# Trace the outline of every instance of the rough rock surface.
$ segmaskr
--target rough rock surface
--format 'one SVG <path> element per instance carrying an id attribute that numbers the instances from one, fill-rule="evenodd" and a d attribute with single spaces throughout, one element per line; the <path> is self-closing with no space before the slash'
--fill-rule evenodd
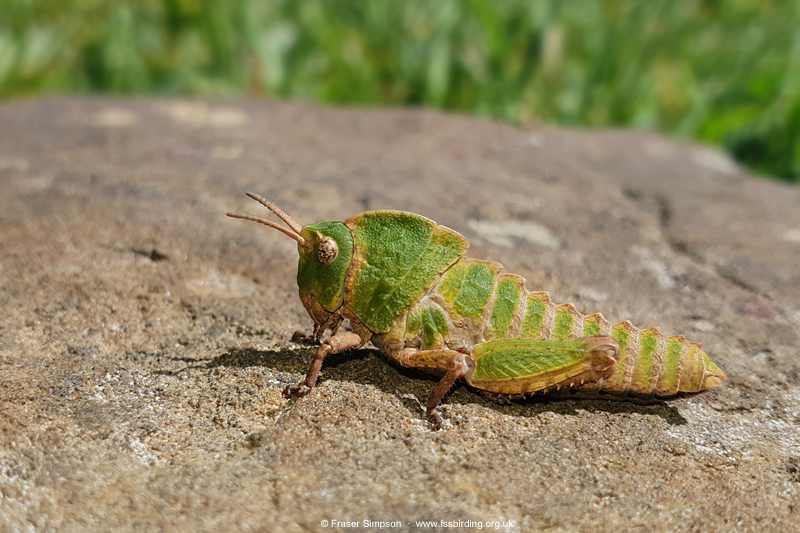
<path id="1" fill-rule="evenodd" d="M 62 98 L 5 104 L 0 113 L 0 530 L 232 530 L 293 531 L 346 530 L 323 520 L 360 522 L 356 530 L 377 530 L 369 521 L 396 521 L 391 531 L 471 530 L 480 522 L 498 522 L 508 531 L 636 531 L 796 530 L 800 523 L 800 188 L 749 177 L 716 151 L 646 132 L 531 129 L 421 110 L 346 110 L 260 101 L 176 101 L 145 99 Z M 394 208 L 421 213 L 463 233 L 471 242 L 470 256 L 496 259 L 560 302 L 573 301 L 579 309 L 698 340 L 730 378 L 720 389 L 694 399 L 649 406 L 607 401 L 533 399 L 500 406 L 462 385 L 444 403 L 445 430 L 430 431 L 421 405 L 435 381 L 387 362 L 376 350 L 360 350 L 328 360 L 319 386 L 305 399 L 286 401 L 281 388 L 303 377 L 313 349 L 290 342 L 293 331 L 311 326 L 295 292 L 296 252 L 293 240 L 264 227 L 223 217 L 227 210 L 267 213 L 243 194 L 256 191 L 274 200 L 302 223 L 336 220 L 367 209 Z M 417 520 L 448 521 L 436 527 L 416 524 Z"/>

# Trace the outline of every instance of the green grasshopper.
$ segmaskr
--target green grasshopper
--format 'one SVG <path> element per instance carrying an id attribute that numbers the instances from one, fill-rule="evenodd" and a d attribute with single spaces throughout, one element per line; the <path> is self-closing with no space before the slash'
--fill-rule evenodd
<path id="1" fill-rule="evenodd" d="M 437 406 L 459 377 L 475 388 L 497 394 L 520 395 L 538 392 L 555 392 L 567 388 L 572 396 L 626 399 L 645 402 L 675 399 L 704 392 L 720 384 L 725 375 L 694 342 L 687 342 L 683 335 L 665 337 L 655 328 L 639 330 L 628 321 L 611 324 L 599 313 L 584 316 L 570 303 L 555 305 L 546 292 L 527 292 L 523 277 L 502 272 L 501 263 L 464 257 L 469 244 L 462 235 L 418 214 L 389 210 L 363 212 L 345 220 L 301 226 L 278 207 L 258 194 L 246 193 L 278 216 L 286 226 L 253 215 L 226 213 L 231 217 L 254 221 L 280 231 L 298 242 L 299 262 L 297 279 L 301 301 L 315 324 L 313 339 L 318 344 L 328 329 L 332 335 L 320 343 L 303 383 L 288 385 L 283 392 L 284 397 L 303 397 L 315 386 L 325 356 L 364 346 L 369 341 L 399 364 L 443 376 L 428 397 L 426 407 L 427 418 L 437 430 L 443 423 Z M 352 332 L 338 333 L 344 318 L 349 320 Z"/>

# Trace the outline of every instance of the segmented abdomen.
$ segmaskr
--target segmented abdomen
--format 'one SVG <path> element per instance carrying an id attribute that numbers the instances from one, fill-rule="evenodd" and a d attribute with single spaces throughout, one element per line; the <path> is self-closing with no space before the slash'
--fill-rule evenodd
<path id="1" fill-rule="evenodd" d="M 498 278 L 498 288 L 486 332 L 487 339 L 514 336 L 560 340 L 577 338 L 592 335 L 611 335 L 619 342 L 620 356 L 612 376 L 597 383 L 576 387 L 576 393 L 590 396 L 605 393 L 644 400 L 653 399 L 663 400 L 698 393 L 718 385 L 724 374 L 701 349 L 701 345 L 695 342 L 688 342 L 683 335 L 664 336 L 657 328 L 637 329 L 628 321 L 611 324 L 599 313 L 584 316 L 570 303 L 557 305 L 551 302 L 548 292 L 529 292 L 524 289 L 524 278 L 513 274 L 501 274 Z M 507 301 L 500 307 L 508 308 L 511 301 L 516 301 L 511 320 L 504 319 L 505 311 L 496 312 L 498 299 Z"/>
<path id="2" fill-rule="evenodd" d="M 591 335 L 612 335 L 620 346 L 620 356 L 610 377 L 604 380 L 573 387 L 571 392 L 583 396 L 597 396 L 605 394 L 642 400 L 664 400 L 698 393 L 719 385 L 724 374 L 701 349 L 700 344 L 686 341 L 683 335 L 664 337 L 657 328 L 637 329 L 628 321 L 611 324 L 601 314 L 583 315 L 570 303 L 557 305 L 551 302 L 548 292 L 527 292 L 524 278 L 514 274 L 501 274 L 502 265 L 495 262 L 462 257 L 447 269 L 419 301 L 399 318 L 383 339 L 383 346 L 387 353 L 399 353 L 405 346 L 427 351 L 445 348 L 469 353 L 475 345 L 494 339 L 522 337 L 558 340 L 574 339 Z"/>

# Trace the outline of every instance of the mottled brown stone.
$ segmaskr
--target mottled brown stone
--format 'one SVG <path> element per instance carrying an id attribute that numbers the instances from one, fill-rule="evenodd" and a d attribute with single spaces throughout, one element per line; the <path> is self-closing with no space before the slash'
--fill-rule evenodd
<path id="1" fill-rule="evenodd" d="M 10 102 L 0 107 L 0 531 L 115 531 L 148 530 L 239 531 L 317 531 L 323 521 L 402 521 L 401 532 L 414 529 L 416 520 L 513 521 L 512 531 L 727 531 L 788 531 L 800 528 L 800 338 L 800 188 L 751 177 L 708 148 L 642 131 L 526 128 L 422 110 L 333 109 L 256 100 L 186 100 L 70 98 Z M 699 342 L 730 379 L 707 395 L 660 406 L 589 400 L 527 400 L 499 406 L 461 385 L 443 403 L 444 431 L 431 432 L 422 405 L 436 380 L 388 363 L 374 350 L 360 350 L 326 360 L 318 386 L 305 398 L 286 401 L 280 391 L 302 379 L 315 348 L 291 343 L 292 331 L 312 329 L 295 289 L 296 243 L 274 230 L 224 217 L 226 211 L 254 210 L 244 191 L 260 192 L 302 223 L 342 219 L 366 209 L 391 208 L 418 212 L 467 236 L 472 257 L 494 259 L 527 279 L 528 290 L 549 290 L 555 303 L 572 301 L 582 313 L 601 312 L 611 322 L 624 320 Z"/>

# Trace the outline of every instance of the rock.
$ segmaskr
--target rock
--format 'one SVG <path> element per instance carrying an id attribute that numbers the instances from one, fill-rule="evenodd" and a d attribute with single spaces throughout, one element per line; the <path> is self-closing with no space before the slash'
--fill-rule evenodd
<path id="1" fill-rule="evenodd" d="M 800 188 L 750 177 L 715 151 L 647 132 L 615 130 L 577 131 L 544 126 L 532 130 L 425 110 L 331 109 L 255 100 L 172 101 L 155 99 L 55 98 L 0 106 L 0 520 L 10 531 L 155 529 L 300 531 L 321 529 L 322 521 L 359 521 L 362 531 L 381 527 L 364 521 L 398 521 L 392 530 L 415 530 L 417 520 L 500 522 L 509 531 L 688 530 L 791 530 L 800 524 L 800 353 L 800 238 Z M 434 433 L 425 421 L 422 404 L 435 381 L 389 363 L 374 350 L 357 350 L 326 362 L 319 386 L 304 399 L 285 401 L 282 388 L 302 378 L 314 348 L 291 342 L 294 330 L 310 331 L 311 323 L 296 295 L 296 245 L 275 231 L 224 217 L 225 211 L 260 211 L 243 192 L 263 193 L 302 223 L 341 219 L 366 209 L 393 208 L 418 212 L 461 232 L 472 242 L 470 256 L 494 259 L 527 278 L 529 289 L 549 290 L 556 302 L 574 301 L 579 309 L 698 340 L 730 378 L 723 386 L 695 399 L 647 406 L 607 401 L 533 399 L 500 406 L 462 385 L 444 403 L 445 430 Z"/>

